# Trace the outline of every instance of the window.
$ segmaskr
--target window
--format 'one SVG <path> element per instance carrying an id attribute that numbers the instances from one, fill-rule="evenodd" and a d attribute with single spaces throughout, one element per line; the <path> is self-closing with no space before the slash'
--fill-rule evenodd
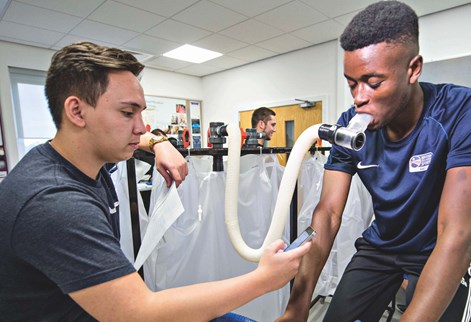
<path id="1" fill-rule="evenodd" d="M 46 76 L 46 72 L 26 69 L 14 68 L 9 68 L 12 91 L 15 121 L 16 125 L 17 139 L 19 158 L 23 157 L 31 148 L 50 139 L 55 135 L 56 129 L 49 111 L 44 91 Z"/>
<path id="2" fill-rule="evenodd" d="M 293 147 L 295 139 L 294 138 L 294 121 L 292 120 L 288 120 L 290 121 L 285 121 L 285 142 L 286 147 Z"/>

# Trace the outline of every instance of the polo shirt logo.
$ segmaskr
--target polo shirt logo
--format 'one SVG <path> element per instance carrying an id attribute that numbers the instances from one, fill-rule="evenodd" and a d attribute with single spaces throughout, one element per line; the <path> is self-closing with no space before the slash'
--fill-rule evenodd
<path id="1" fill-rule="evenodd" d="M 117 207 L 119 206 L 119 202 L 115 202 L 114 205 L 114 207 L 113 208 L 109 207 L 110 214 L 115 214 L 117 211 Z"/>
<path id="2" fill-rule="evenodd" d="M 433 154 L 432 152 L 428 152 L 428 153 L 417 155 L 412 156 L 409 161 L 409 172 L 413 173 L 414 172 L 422 172 L 427 170 L 430 164 Z"/>

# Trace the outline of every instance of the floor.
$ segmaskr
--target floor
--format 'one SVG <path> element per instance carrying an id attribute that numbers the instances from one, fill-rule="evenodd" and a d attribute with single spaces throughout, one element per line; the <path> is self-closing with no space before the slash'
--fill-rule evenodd
<path id="1" fill-rule="evenodd" d="M 323 317 L 326 312 L 331 298 L 326 296 L 325 301 L 319 301 L 311 308 L 309 317 L 308 322 L 318 322 L 322 321 Z M 391 322 L 398 322 L 402 314 L 396 309 L 395 309 L 394 313 L 390 321 Z M 404 293 L 400 290 L 396 297 L 396 303 L 404 303 Z M 385 313 L 379 322 L 388 322 L 389 313 L 385 311 Z"/>

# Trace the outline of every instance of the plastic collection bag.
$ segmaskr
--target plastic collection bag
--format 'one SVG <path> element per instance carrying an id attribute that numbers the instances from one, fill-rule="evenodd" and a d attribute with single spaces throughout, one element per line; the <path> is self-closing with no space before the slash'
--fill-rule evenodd
<path id="1" fill-rule="evenodd" d="M 132 231 L 130 208 L 126 161 L 122 161 L 117 164 L 117 170 L 111 174 L 111 177 L 117 193 L 119 203 L 120 225 L 120 240 L 121 248 L 128 259 L 131 263 L 134 263 L 134 255 Z M 137 194 L 140 227 L 141 233 L 141 239 L 144 237 L 143 233 L 147 227 L 148 219 L 147 213 L 140 193 Z M 140 180 L 151 167 L 149 164 L 135 159 L 136 171 L 136 183 Z"/>
<path id="2" fill-rule="evenodd" d="M 206 172 L 211 168 L 212 158 L 189 157 L 189 174 L 178 189 L 185 211 L 166 232 L 163 238 L 144 265 L 144 273 L 147 285 L 154 290 L 159 290 L 203 282 L 225 279 L 244 274 L 255 269 L 257 264 L 242 259 L 235 251 L 230 241 L 224 221 L 225 172 Z M 249 246 L 256 248 L 261 246 L 269 227 L 281 177 L 284 168 L 278 164 L 275 156 L 266 155 L 252 156 L 242 157 L 242 170 L 240 176 L 238 213 L 242 236 Z M 234 312 L 258 321 L 272 321 L 282 314 L 289 298 L 289 285 L 279 290 L 266 294 L 241 307 Z"/>
<path id="3" fill-rule="evenodd" d="M 212 172 L 212 157 L 193 157 L 187 157 L 189 164 L 189 174 L 177 190 L 184 209 L 183 213 L 178 213 L 178 207 L 167 208 L 167 213 L 159 213 L 155 208 L 160 196 L 168 194 L 163 179 L 158 173 L 154 172 L 149 217 L 146 212 L 141 197 L 138 193 L 141 236 L 142 241 L 151 240 L 152 251 L 147 250 L 146 259 L 143 265 L 145 282 L 151 290 L 155 291 L 198 283 L 225 279 L 244 274 L 255 269 L 257 264 L 242 259 L 236 252 L 230 242 L 224 221 L 225 172 Z M 241 158 L 241 171 L 239 181 L 239 191 L 238 214 L 242 236 L 250 247 L 259 248 L 262 244 L 270 225 L 281 179 L 284 170 L 275 155 L 248 155 Z M 332 295 L 343 272 L 354 251 L 354 241 L 370 223 L 372 215 L 371 198 L 358 177 L 354 175 L 341 226 L 331 253 L 317 284 L 314 295 Z M 326 160 L 325 156 L 317 153 L 303 162 L 298 180 L 298 202 L 300 210 L 298 217 L 298 231 L 300 232 L 310 225 L 313 209 L 318 202 L 322 186 L 323 166 Z M 239 308 L 234 312 L 258 321 L 273 321 L 283 313 L 289 298 L 289 284 L 279 290 L 264 295 Z M 127 183 L 126 165 L 124 161 L 118 165 L 118 171 L 112 174 L 120 203 L 121 248 L 133 264 L 134 260 Z M 136 159 L 136 180 L 148 170 Z M 283 235 L 285 242 L 289 241 L 289 217 Z M 158 234 L 151 226 L 158 226 Z M 151 231 L 151 236 L 146 237 L 146 233 Z"/>

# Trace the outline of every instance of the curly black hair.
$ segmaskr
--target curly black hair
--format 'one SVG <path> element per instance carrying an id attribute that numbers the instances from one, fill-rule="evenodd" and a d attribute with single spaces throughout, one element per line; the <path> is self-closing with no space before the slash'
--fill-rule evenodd
<path id="1" fill-rule="evenodd" d="M 376 2 L 368 6 L 354 17 L 342 34 L 340 40 L 341 47 L 346 51 L 352 51 L 383 42 L 392 43 L 404 43 L 408 42 L 418 46 L 418 38 L 419 34 L 418 25 L 418 17 L 414 10 L 407 5 L 399 1 L 391 0 Z"/>

